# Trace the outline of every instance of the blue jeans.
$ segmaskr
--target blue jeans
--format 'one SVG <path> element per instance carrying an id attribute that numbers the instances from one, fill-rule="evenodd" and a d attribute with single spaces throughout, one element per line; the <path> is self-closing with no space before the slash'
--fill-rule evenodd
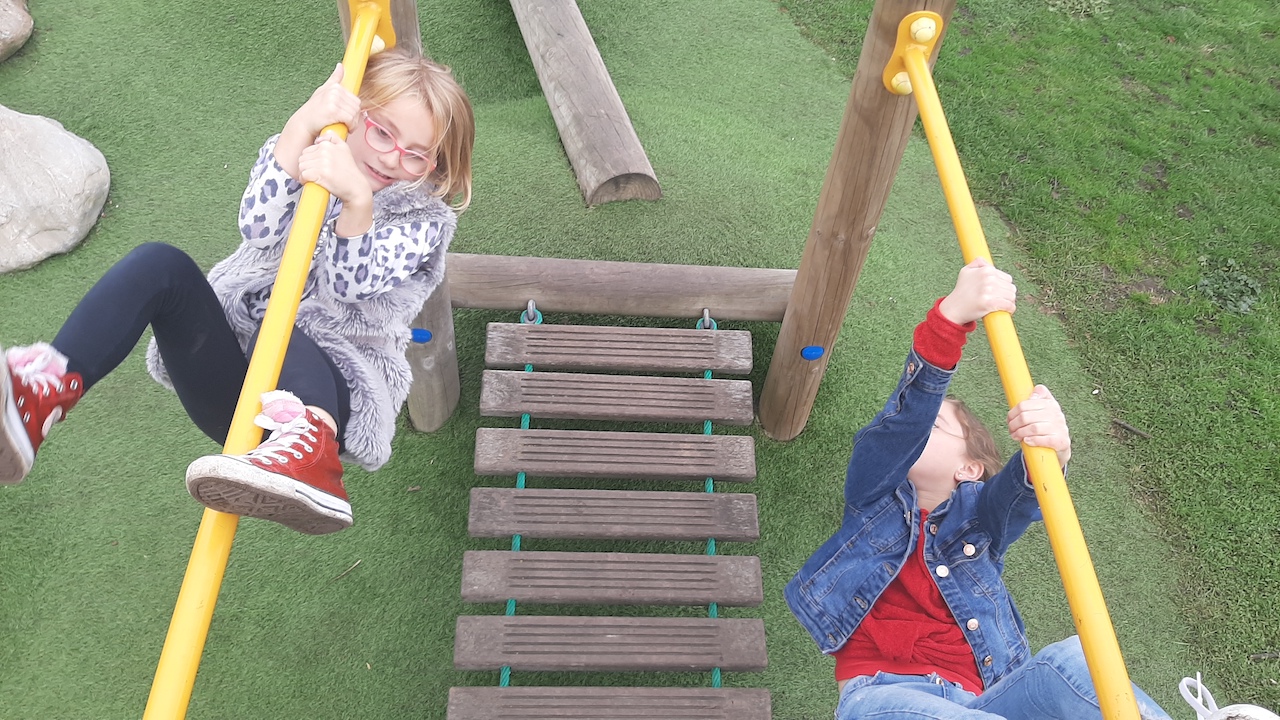
<path id="1" fill-rule="evenodd" d="M 933 674 L 925 676 L 881 673 L 853 678 L 844 686 L 835 714 L 836 720 L 857 720 L 864 718 L 915 720 L 926 719 L 949 720 L 1042 720 L 1091 720 L 1101 718 L 1100 709 L 1078 637 L 1074 636 L 1046 647 L 1025 663 L 977 696 Z M 1133 686 L 1142 720 L 1170 720 L 1169 715 L 1141 690 Z"/>

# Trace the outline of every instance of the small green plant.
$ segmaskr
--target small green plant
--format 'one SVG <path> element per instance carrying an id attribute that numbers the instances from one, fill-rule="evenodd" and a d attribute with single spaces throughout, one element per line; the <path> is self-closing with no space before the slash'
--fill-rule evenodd
<path id="1" fill-rule="evenodd" d="M 1238 314 L 1249 314 L 1261 295 L 1261 285 L 1241 270 L 1236 260 L 1230 258 L 1222 261 L 1213 260 L 1206 256 L 1201 256 L 1197 259 L 1201 267 L 1201 277 L 1195 287 L 1203 295 L 1221 309 Z"/>
<path id="2" fill-rule="evenodd" d="M 1085 18 L 1103 16 L 1110 12 L 1110 0 L 1048 0 L 1049 11 L 1059 12 L 1076 17 Z"/>

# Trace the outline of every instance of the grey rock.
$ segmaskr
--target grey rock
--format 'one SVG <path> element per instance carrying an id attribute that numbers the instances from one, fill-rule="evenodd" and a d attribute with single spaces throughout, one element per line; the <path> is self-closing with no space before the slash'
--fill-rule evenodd
<path id="1" fill-rule="evenodd" d="M 89 142 L 65 130 L 59 122 L 43 117 L 23 114 L 0 106 L 0 273 L 31 267 L 49 256 L 70 251 L 85 237 L 100 215 L 109 190 L 110 176 L 104 156 Z"/>
<path id="2" fill-rule="evenodd" d="M 0 61 L 6 59 L 24 45 L 33 31 L 33 20 L 27 10 L 26 0 L 0 0 Z"/>

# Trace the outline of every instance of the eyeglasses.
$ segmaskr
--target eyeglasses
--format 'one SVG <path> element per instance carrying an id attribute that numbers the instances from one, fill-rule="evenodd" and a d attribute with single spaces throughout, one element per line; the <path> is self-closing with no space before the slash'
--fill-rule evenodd
<path id="1" fill-rule="evenodd" d="M 409 174 L 415 177 L 420 177 L 432 171 L 436 165 L 435 160 L 424 154 L 408 150 L 400 146 L 392 133 L 387 129 L 369 118 L 368 113 L 364 111 L 363 115 L 366 126 L 365 139 L 368 146 L 375 151 L 382 153 L 398 150 L 401 167 Z"/>

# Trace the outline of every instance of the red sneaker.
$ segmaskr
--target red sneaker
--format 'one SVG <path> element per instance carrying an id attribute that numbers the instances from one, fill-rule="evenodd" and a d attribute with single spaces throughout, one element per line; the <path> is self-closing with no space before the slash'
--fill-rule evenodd
<path id="1" fill-rule="evenodd" d="M 263 411 L 255 419 L 255 424 L 272 431 L 269 439 L 245 455 L 212 455 L 197 459 L 187 468 L 186 485 L 191 495 L 207 507 L 222 512 L 274 521 L 303 533 L 318 535 L 336 532 L 352 525 L 352 513 L 342 480 L 342 470 L 335 432 L 292 394 L 284 391 L 273 391 L 263 394 Z"/>
<path id="2" fill-rule="evenodd" d="M 67 358 L 45 342 L 25 347 L 11 348 L 5 355 L 5 362 L 0 363 L 0 403 L 3 407 L 3 420 L 0 426 L 0 484 L 16 484 L 22 481 L 31 470 L 36 452 L 47 436 L 53 424 L 65 418 L 67 412 L 78 402 L 85 391 L 80 373 L 67 373 Z"/>

